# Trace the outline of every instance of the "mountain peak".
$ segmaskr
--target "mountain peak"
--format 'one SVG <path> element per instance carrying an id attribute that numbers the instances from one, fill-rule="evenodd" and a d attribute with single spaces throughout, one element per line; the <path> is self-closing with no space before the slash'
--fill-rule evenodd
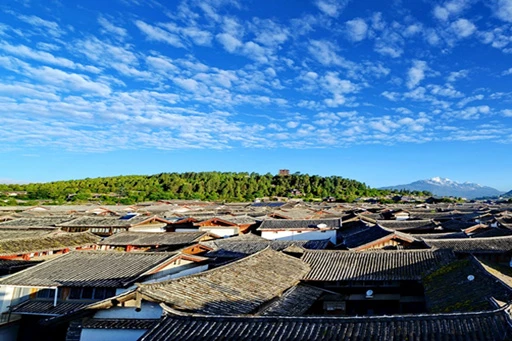
<path id="1" fill-rule="evenodd" d="M 442 184 L 452 183 L 455 182 L 447 178 L 437 177 L 433 177 L 433 178 L 426 180 L 428 181 L 440 184 Z"/>
<path id="2" fill-rule="evenodd" d="M 425 180 L 420 180 L 406 185 L 390 186 L 385 188 L 398 190 L 403 189 L 407 190 L 428 191 L 435 195 L 444 196 L 464 197 L 470 199 L 482 197 L 496 197 L 503 193 L 490 187 L 468 182 L 460 183 L 447 178 L 443 178 L 438 176 Z"/>

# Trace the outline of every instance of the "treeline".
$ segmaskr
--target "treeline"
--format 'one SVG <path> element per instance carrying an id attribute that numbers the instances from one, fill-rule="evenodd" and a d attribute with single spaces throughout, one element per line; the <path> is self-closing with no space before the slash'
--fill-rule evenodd
<path id="1" fill-rule="evenodd" d="M 146 201 L 182 199 L 195 199 L 215 201 L 251 201 L 256 198 L 271 197 L 300 197 L 306 199 L 333 197 L 338 201 L 351 202 L 360 197 L 381 197 L 395 193 L 406 194 L 427 195 L 431 193 L 381 190 L 371 188 L 361 182 L 336 176 L 326 177 L 297 173 L 286 176 L 273 175 L 269 173 L 262 175 L 255 173 L 209 172 L 189 172 L 185 173 L 164 173 L 148 176 L 137 175 L 93 178 L 45 183 L 17 184 L 8 184 L 0 185 L 0 193 L 4 193 L 4 200 L 7 192 L 27 192 L 17 194 L 16 199 L 33 200 L 49 200 L 55 203 L 95 201 L 99 201 L 103 204 L 113 204 L 117 203 L 128 204 Z M 11 202 L 14 197 L 7 197 Z"/>

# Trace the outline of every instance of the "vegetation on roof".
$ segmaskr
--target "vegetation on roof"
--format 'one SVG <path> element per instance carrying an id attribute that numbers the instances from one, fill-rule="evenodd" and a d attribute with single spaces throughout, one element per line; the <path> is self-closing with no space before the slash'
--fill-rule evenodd
<path id="1" fill-rule="evenodd" d="M 493 308 L 489 300 L 492 297 L 507 302 L 512 298 L 512 294 L 510 290 L 487 274 L 470 259 L 463 259 L 451 263 L 443 267 L 423 278 L 423 283 L 425 290 L 425 295 L 427 302 L 427 307 L 431 313 L 473 312 L 484 310 L 488 310 Z"/>
<path id="2" fill-rule="evenodd" d="M 61 249 L 94 244 L 98 242 L 101 238 L 88 232 L 81 233 L 66 233 L 50 234 L 42 236 L 40 235 L 35 235 L 32 237 L 6 239 L 0 240 L 0 255 L 9 255 Z"/>

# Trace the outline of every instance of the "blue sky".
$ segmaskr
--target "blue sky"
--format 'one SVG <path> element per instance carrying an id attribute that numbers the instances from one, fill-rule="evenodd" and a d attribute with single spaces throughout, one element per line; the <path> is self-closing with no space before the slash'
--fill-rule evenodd
<path id="1" fill-rule="evenodd" d="M 20 0 L 0 3 L 0 180 L 28 182 L 128 174 L 148 174 L 177 171 L 250 171 L 276 173 L 281 167 L 304 173 L 350 177 L 376 187 L 438 176 L 488 185 L 505 191 L 512 190 L 512 0 L 454 1 L 240 0 L 207 0 L 173 1 L 137 0 L 40 1 Z"/>

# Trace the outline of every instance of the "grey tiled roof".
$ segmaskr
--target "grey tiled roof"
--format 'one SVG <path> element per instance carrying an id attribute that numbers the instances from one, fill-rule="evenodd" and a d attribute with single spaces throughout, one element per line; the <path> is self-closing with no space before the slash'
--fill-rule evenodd
<path id="1" fill-rule="evenodd" d="M 297 284 L 300 280 L 309 270 L 309 266 L 300 260 L 268 248 L 255 254 L 221 267 L 197 274 L 154 284 L 141 284 L 139 289 L 141 293 L 157 301 L 164 302 L 174 309 L 189 313 L 238 315 L 251 313 L 264 303 L 280 295 L 289 288 Z"/>
<path id="2" fill-rule="evenodd" d="M 450 312 L 461 312 L 478 311 L 488 309 L 492 309 L 493 305 L 489 302 L 490 296 L 502 301 L 509 302 L 512 298 L 512 291 L 486 272 L 474 259 L 462 259 L 449 264 L 443 267 L 423 278 L 422 282 L 425 289 L 425 297 L 427 304 L 427 309 L 431 312 L 435 313 Z M 467 280 L 469 275 L 475 276 L 472 281 Z"/>
<path id="3" fill-rule="evenodd" d="M 325 224 L 327 228 L 339 228 L 341 225 L 341 219 L 324 219 L 302 220 L 280 219 L 267 219 L 262 222 L 258 230 L 269 230 L 296 229 L 307 229 L 309 228 L 314 229 L 318 228 L 318 225 Z"/>
<path id="4" fill-rule="evenodd" d="M 399 231 L 412 231 L 410 232 L 416 231 L 431 230 L 435 228 L 436 226 L 432 221 L 428 220 L 377 220 L 377 224 L 383 227 Z"/>
<path id="5" fill-rule="evenodd" d="M 0 240 L 15 239 L 20 239 L 29 237 L 30 238 L 40 237 L 51 233 L 55 231 L 55 229 L 28 229 L 4 228 L 0 228 Z"/>
<path id="6" fill-rule="evenodd" d="M 199 240 L 199 239 L 207 234 L 207 232 L 165 232 L 161 233 L 145 232 L 124 232 L 118 233 L 106 238 L 98 244 L 107 245 L 131 245 L 135 246 L 170 245 L 185 245 L 193 243 Z"/>
<path id="7" fill-rule="evenodd" d="M 16 272 L 38 264 L 42 262 L 40 261 L 34 261 L 18 260 L 14 260 L 0 259 L 0 276 L 10 274 L 12 274 Z"/>
<path id="8" fill-rule="evenodd" d="M 394 234 L 394 232 L 383 228 L 379 226 L 367 226 L 366 228 L 362 228 L 357 232 L 342 237 L 342 242 L 346 247 L 351 248 L 355 248 L 372 242 L 377 240 Z"/>
<path id="9" fill-rule="evenodd" d="M 304 314 L 317 300 L 325 291 L 316 287 L 300 284 L 291 288 L 274 302 L 267 306 L 259 315 L 266 316 L 300 316 Z"/>
<path id="10" fill-rule="evenodd" d="M 503 341 L 512 339 L 512 330 L 510 319 L 504 309 L 494 311 L 462 314 L 424 315 L 345 317 L 234 317 L 218 316 L 199 317 L 179 316 L 166 316 L 148 332 L 139 339 L 139 341 L 164 341 L 178 340 L 182 341 L 223 340 L 245 340 L 278 341 L 324 340 L 334 341 L 341 340 L 364 341 L 368 340 L 425 341 L 459 341 L 464 340 Z"/>
<path id="11" fill-rule="evenodd" d="M 170 253 L 140 253 L 108 252 L 75 251 L 30 268 L 0 280 L 0 285 L 17 285 L 51 287 L 65 286 L 70 287 L 109 287 L 122 288 L 130 285 L 143 274 L 174 255 Z"/>
<path id="12" fill-rule="evenodd" d="M 446 250 L 374 251 L 360 252 L 331 250 L 315 251 L 308 251 L 300 258 L 311 266 L 311 271 L 306 275 L 304 279 L 310 281 L 375 281 L 398 280 L 420 280 L 422 276 L 447 264 L 455 259 L 452 251 Z"/>
<path id="13" fill-rule="evenodd" d="M 221 239 L 203 242 L 200 244 L 213 248 L 214 250 L 207 253 L 206 256 L 211 257 L 220 257 L 237 258 L 246 256 L 260 251 L 268 247 L 277 251 L 281 251 L 293 245 L 295 245 L 307 249 L 326 249 L 330 244 L 329 239 L 323 240 L 314 240 L 310 241 L 304 240 L 301 241 L 297 240 L 282 241 L 278 240 L 267 240 L 263 239 L 259 240 L 243 240 L 239 239 L 235 240 L 229 239 Z"/>
<path id="14" fill-rule="evenodd" d="M 114 318 L 108 319 L 100 319 L 88 318 L 83 321 L 81 325 L 83 329 L 120 329 L 145 330 L 149 329 L 156 324 L 160 320 L 150 319 L 123 319 L 119 318 L 115 319 Z"/>
<path id="15" fill-rule="evenodd" d="M 59 302 L 54 308 L 53 301 L 28 300 L 12 308 L 12 312 L 18 314 L 44 315 L 51 316 L 58 316 L 66 313 L 70 313 L 78 310 L 86 306 L 89 303 L 73 302 Z"/>
<path id="16" fill-rule="evenodd" d="M 151 218 L 150 216 L 141 215 L 132 217 L 131 219 L 121 219 L 120 217 L 96 216 L 84 216 L 76 218 L 75 219 L 58 224 L 57 226 L 66 227 L 130 227 Z"/>
<path id="17" fill-rule="evenodd" d="M 70 220 L 74 218 L 71 216 L 50 216 L 48 217 L 40 217 L 20 218 L 0 223 L 0 227 L 13 227 L 17 226 L 28 227 L 36 227 L 53 226 Z"/>
<path id="18" fill-rule="evenodd" d="M 424 239 L 425 243 L 430 246 L 438 248 L 447 248 L 459 253 L 500 253 L 512 250 L 512 236 L 506 236 L 502 237 L 476 238 L 446 239 L 440 239 L 432 240 Z"/>
<path id="19" fill-rule="evenodd" d="M 67 248 L 73 248 L 81 246 L 91 245 L 95 244 L 101 240 L 101 238 L 89 232 L 73 233 L 60 232 L 58 233 L 40 235 L 36 234 L 33 237 L 25 236 L 22 238 L 8 239 L 0 240 L 0 256 L 7 255 L 15 255 L 27 253 L 31 253 L 40 251 L 61 250 Z"/>
<path id="20" fill-rule="evenodd" d="M 460 220 L 454 219 L 450 220 L 437 222 L 437 224 L 443 228 L 443 229 L 451 231 L 461 231 L 465 229 L 473 226 L 478 225 L 478 223 Z"/>

